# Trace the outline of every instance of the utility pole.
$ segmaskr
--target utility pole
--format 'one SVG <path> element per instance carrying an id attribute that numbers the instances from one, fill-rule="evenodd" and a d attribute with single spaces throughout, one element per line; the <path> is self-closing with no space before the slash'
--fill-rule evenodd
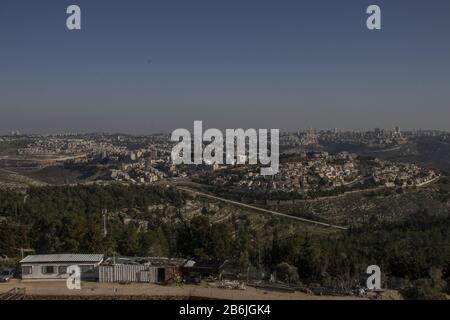
<path id="1" fill-rule="evenodd" d="M 25 252 L 35 252 L 35 250 L 33 249 L 24 249 L 22 246 L 21 248 L 17 248 L 15 249 L 21 252 L 22 261 L 25 258 L 24 255 Z"/>
<path id="2" fill-rule="evenodd" d="M 107 230 L 106 222 L 107 216 L 107 210 L 105 209 L 102 210 L 103 222 L 103 237 L 106 238 L 108 233 Z"/>

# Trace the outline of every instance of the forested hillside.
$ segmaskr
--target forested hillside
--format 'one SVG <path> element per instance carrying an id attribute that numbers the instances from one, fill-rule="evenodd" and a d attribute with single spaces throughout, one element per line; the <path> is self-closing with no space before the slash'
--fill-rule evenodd
<path id="1" fill-rule="evenodd" d="M 20 248 L 32 248 L 39 253 L 80 252 L 95 252 L 136 256 L 152 256 L 193 257 L 203 260 L 232 261 L 236 267 L 244 273 L 250 268 L 254 270 L 278 271 L 280 279 L 291 282 L 301 281 L 307 283 L 316 282 L 337 286 L 350 286 L 364 274 L 367 266 L 374 264 L 379 265 L 386 276 L 384 280 L 387 285 L 394 286 L 425 278 L 442 292 L 446 287 L 440 281 L 450 277 L 450 216 L 435 216 L 425 211 L 418 212 L 414 217 L 406 221 L 351 228 L 346 232 L 328 235 L 287 231 L 286 225 L 277 219 L 267 218 L 266 232 L 263 236 L 253 229 L 250 221 L 238 224 L 231 220 L 213 223 L 206 209 L 202 214 L 178 223 L 153 223 L 147 231 L 141 232 L 132 224 L 125 224 L 120 217 L 109 217 L 108 222 L 108 234 L 104 237 L 102 209 L 140 208 L 144 213 L 148 206 L 164 203 L 170 203 L 181 206 L 187 196 L 170 189 L 163 188 L 113 185 L 108 187 L 88 186 L 32 188 L 25 194 L 8 191 L 0 191 L 0 215 L 3 221 L 0 225 L 0 255 L 17 256 Z M 284 279 L 285 273 L 290 275 Z"/>

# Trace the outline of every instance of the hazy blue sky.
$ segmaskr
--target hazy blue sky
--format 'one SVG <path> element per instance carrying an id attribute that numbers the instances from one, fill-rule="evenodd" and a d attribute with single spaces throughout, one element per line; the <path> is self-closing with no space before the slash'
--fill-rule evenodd
<path id="1" fill-rule="evenodd" d="M 308 127 L 344 129 L 386 127 L 450 129 L 450 0 L 340 0 L 160 0 L 156 1 L 146 0 L 1 0 L 0 5 L 0 132 L 4 133 L 14 129 L 32 133 L 109 131 L 134 133 L 169 132 L 180 127 L 191 128 L 194 120 L 203 120 L 207 127 L 229 128 L 242 127 L 296 129 Z M 369 31 L 366 27 L 366 8 L 371 4 L 378 4 L 382 10 L 382 31 Z M 82 31 L 66 30 L 66 7 L 77 3 L 82 9 Z"/>

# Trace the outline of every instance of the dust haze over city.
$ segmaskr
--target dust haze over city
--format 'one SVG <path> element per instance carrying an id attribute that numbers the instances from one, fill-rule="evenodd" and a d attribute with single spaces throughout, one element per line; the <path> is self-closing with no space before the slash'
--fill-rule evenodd
<path id="1" fill-rule="evenodd" d="M 449 299 L 450 289 L 450 51 L 449 1 L 288 0 L 278 1 L 171 0 L 167 1 L 3 0 L 0 7 L 0 300 L 105 299 L 180 300 L 352 300 Z M 174 308 L 180 316 L 191 312 L 183 308 Z"/>

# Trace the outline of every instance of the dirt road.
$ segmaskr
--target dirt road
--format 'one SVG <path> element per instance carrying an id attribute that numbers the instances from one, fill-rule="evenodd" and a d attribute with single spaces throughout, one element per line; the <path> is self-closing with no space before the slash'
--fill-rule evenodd
<path id="1" fill-rule="evenodd" d="M 138 284 L 136 283 L 125 285 L 110 283 L 83 282 L 81 290 L 68 290 L 66 286 L 65 282 L 23 282 L 19 280 L 14 280 L 9 283 L 0 283 L 0 294 L 5 293 L 14 288 L 25 288 L 27 296 L 39 299 L 39 297 L 45 298 L 49 297 L 87 299 L 107 299 L 115 298 L 119 299 L 123 298 L 144 299 L 201 299 L 242 300 L 350 300 L 363 300 L 362 298 L 352 297 L 340 297 L 314 296 L 299 292 L 292 293 L 268 291 L 248 287 L 244 290 L 221 289 L 208 284 L 196 285 L 185 285 L 181 287 L 175 286 L 163 286 L 152 284 Z"/>

